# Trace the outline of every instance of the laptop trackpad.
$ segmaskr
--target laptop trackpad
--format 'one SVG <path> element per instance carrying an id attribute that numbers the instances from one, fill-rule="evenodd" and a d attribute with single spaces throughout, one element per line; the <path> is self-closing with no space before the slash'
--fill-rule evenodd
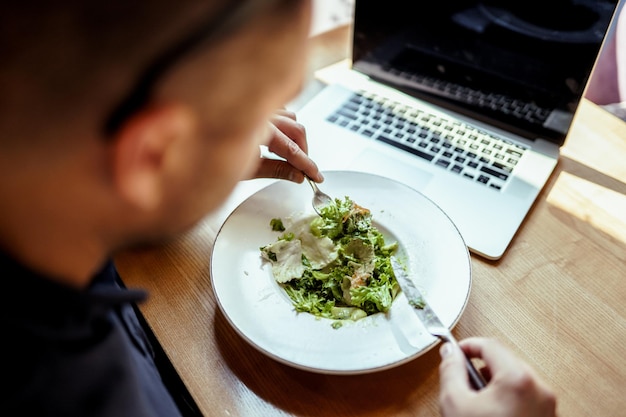
<path id="1" fill-rule="evenodd" d="M 359 171 L 370 173 L 386 177 L 407 185 L 412 188 L 419 191 L 423 190 L 430 180 L 433 175 L 414 166 L 413 166 L 388 156 L 383 153 L 374 151 L 370 149 L 366 149 L 358 155 L 349 165 L 349 169 Z"/>

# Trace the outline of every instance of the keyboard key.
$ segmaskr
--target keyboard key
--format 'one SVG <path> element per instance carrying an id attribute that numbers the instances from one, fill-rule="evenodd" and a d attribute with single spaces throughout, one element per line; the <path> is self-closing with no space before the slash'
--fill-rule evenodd
<path id="1" fill-rule="evenodd" d="M 497 168 L 504 171 L 509 172 L 513 171 L 512 170 L 512 168 L 506 165 L 502 164 L 498 162 L 494 162 L 492 165 Z"/>
<path id="2" fill-rule="evenodd" d="M 498 178 L 502 180 L 506 180 L 507 179 L 509 175 L 502 172 L 497 171 L 486 166 L 482 166 L 479 170 L 483 172 Z"/>
<path id="3" fill-rule="evenodd" d="M 434 156 L 420 150 L 398 142 L 383 135 L 379 135 L 376 139 L 378 140 L 396 147 L 418 156 L 429 161 L 433 160 Z"/>

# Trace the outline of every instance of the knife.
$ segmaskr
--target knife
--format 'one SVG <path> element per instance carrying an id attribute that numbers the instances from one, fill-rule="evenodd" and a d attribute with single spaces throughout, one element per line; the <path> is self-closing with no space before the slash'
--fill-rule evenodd
<path id="1" fill-rule="evenodd" d="M 412 309 L 423 324 L 428 332 L 445 342 L 448 342 L 460 349 L 456 340 L 450 331 L 448 327 L 444 325 L 432 309 L 413 282 L 408 276 L 405 270 L 394 256 L 391 256 L 391 263 L 396 279 L 401 289 L 404 293 Z M 466 356 L 466 363 L 470 381 L 473 387 L 478 390 L 486 387 L 486 381 L 480 373 L 475 367 L 469 357 Z"/>

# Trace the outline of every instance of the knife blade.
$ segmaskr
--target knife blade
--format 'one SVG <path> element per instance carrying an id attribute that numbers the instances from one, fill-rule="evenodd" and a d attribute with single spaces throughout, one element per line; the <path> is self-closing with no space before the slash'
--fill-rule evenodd
<path id="1" fill-rule="evenodd" d="M 391 256 L 391 263 L 396 279 L 409 304 L 428 332 L 445 342 L 449 342 L 459 348 L 458 343 L 448 327 L 444 325 L 423 296 L 421 292 L 409 277 L 405 269 L 396 258 L 397 257 Z M 473 387 L 478 390 L 486 387 L 486 381 L 480 373 L 475 367 L 470 358 L 466 356 L 466 365 L 470 381 Z"/>

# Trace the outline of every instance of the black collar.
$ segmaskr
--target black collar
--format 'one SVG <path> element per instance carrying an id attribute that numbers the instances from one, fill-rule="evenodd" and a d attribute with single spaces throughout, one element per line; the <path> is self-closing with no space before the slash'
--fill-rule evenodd
<path id="1" fill-rule="evenodd" d="M 2 289 L 0 297 L 0 320 L 7 322 L 18 322 L 23 324 L 65 327 L 68 323 L 83 324 L 98 316 L 112 309 L 124 304 L 144 301 L 148 297 L 145 290 L 126 289 L 123 285 L 112 261 L 107 262 L 93 278 L 89 286 L 81 290 L 62 285 L 51 279 L 35 272 L 17 262 L 6 254 L 0 251 L 0 274 L 2 281 Z"/>

